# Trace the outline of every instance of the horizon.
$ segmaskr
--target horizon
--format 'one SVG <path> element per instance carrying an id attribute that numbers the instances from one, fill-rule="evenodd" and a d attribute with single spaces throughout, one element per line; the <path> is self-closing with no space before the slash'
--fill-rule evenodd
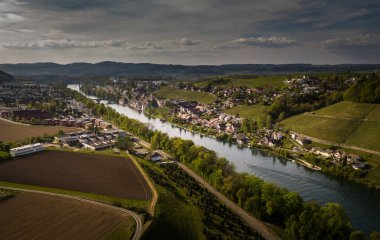
<path id="1" fill-rule="evenodd" d="M 332 2 L 327 0 L 315 2 L 308 0 L 265 1 L 259 0 L 254 1 L 244 0 L 232 1 L 200 0 L 190 1 L 158 0 L 128 1 L 112 0 L 105 2 L 97 0 L 62 1 L 50 0 L 5 0 L 0 3 L 0 63 L 19 63 L 54 62 L 60 64 L 68 64 L 74 62 L 96 63 L 111 59 L 116 62 L 191 65 L 264 64 L 291 64 L 298 62 L 320 65 L 353 64 L 374 64 L 380 62 L 380 30 L 379 1 L 369 0 L 358 2 L 353 0 Z"/>

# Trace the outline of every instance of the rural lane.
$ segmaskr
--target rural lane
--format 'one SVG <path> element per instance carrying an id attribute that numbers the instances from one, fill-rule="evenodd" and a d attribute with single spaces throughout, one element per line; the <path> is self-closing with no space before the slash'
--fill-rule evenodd
<path id="1" fill-rule="evenodd" d="M 133 237 L 132 240 L 139 240 L 142 235 L 142 230 L 143 232 L 141 217 L 136 213 L 132 211 L 125 209 L 117 207 L 103 203 L 91 200 L 73 196 L 55 193 L 46 192 L 42 191 L 19 188 L 9 187 L 0 186 L 0 188 L 17 191 L 26 192 L 36 193 L 54 196 L 66 198 L 75 200 L 91 204 L 105 207 L 120 211 L 129 215 L 135 220 L 136 224 L 136 229 Z"/>
<path id="2" fill-rule="evenodd" d="M 271 229 L 263 222 L 256 218 L 250 215 L 236 204 L 219 192 L 206 181 L 201 177 L 185 165 L 176 160 L 177 165 L 181 168 L 191 176 L 199 183 L 215 196 L 220 201 L 226 205 L 229 209 L 237 215 L 249 226 L 254 229 L 266 239 L 269 240 L 280 240 L 280 237 Z M 140 144 L 147 148 L 151 148 L 149 143 L 138 138 Z M 161 150 L 156 150 L 161 154 L 167 157 L 171 156 Z"/>

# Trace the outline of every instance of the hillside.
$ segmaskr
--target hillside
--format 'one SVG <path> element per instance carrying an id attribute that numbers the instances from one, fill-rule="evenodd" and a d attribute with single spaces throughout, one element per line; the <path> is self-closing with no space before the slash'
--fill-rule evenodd
<path id="1" fill-rule="evenodd" d="M 174 77 L 185 76 L 206 76 L 248 74 L 264 75 L 269 74 L 306 73 L 315 72 L 331 72 L 364 71 L 372 71 L 380 69 L 380 64 L 359 64 L 337 65 L 323 65 L 301 64 L 282 64 L 278 65 L 270 64 L 241 64 L 219 65 L 200 65 L 196 66 L 178 65 L 139 63 L 131 63 L 111 62 L 100 62 L 95 64 L 87 63 L 75 63 L 63 65 L 54 63 L 11 64 L 0 64 L 0 68 L 14 75 L 46 75 L 69 76 L 170 76 Z"/>
<path id="2" fill-rule="evenodd" d="M 0 83 L 6 82 L 10 82 L 15 81 L 15 78 L 11 75 L 5 72 L 1 71 L 0 72 Z"/>
<path id="3" fill-rule="evenodd" d="M 380 151 L 380 104 L 353 103 L 344 101 L 319 110 L 312 113 L 306 113 L 294 116 L 286 119 L 279 123 L 284 127 L 306 135 L 320 139 L 337 143 L 343 143 L 359 147 L 376 151 Z"/>
<path id="4" fill-rule="evenodd" d="M 239 114 L 240 117 L 242 117 L 256 120 L 257 122 L 260 118 L 261 120 L 263 119 L 265 120 L 267 115 L 269 111 L 269 107 L 268 106 L 250 105 L 251 106 L 244 105 L 240 105 L 226 110 L 223 112 L 234 115 Z"/>
<path id="5" fill-rule="evenodd" d="M 195 101 L 201 103 L 209 104 L 215 101 L 217 99 L 212 95 L 211 94 L 204 92 L 198 92 L 186 90 L 167 88 L 162 88 L 156 92 L 156 96 L 168 99 L 173 99 L 191 101 Z"/>

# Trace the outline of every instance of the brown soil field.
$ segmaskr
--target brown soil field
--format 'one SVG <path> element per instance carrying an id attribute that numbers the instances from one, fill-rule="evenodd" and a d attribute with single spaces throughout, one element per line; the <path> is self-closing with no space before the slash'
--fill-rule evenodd
<path id="1" fill-rule="evenodd" d="M 58 240 L 79 239 L 84 240 L 103 239 L 103 237 L 126 221 L 132 218 L 127 214 L 119 211 L 74 200 L 41 194 L 35 193 L 19 193 L 18 196 L 0 203 L 0 239 L 14 240 L 27 239 L 51 240 L 52 239 Z"/>
<path id="2" fill-rule="evenodd" d="M 44 151 L 41 152 L 12 159 L 0 163 L 0 181 L 4 181 L 25 184 L 85 192 L 105 195 L 138 200 L 147 200 L 151 198 L 151 192 L 147 183 L 134 164 L 131 160 L 123 157 L 119 157 L 104 155 L 59 151 Z"/>
<path id="3" fill-rule="evenodd" d="M 58 130 L 62 130 L 65 132 L 74 132 L 79 130 L 78 128 L 70 127 L 50 126 L 28 125 L 24 125 L 10 122 L 0 119 L 0 141 L 6 142 L 10 142 L 23 140 L 29 137 L 43 136 L 45 133 L 51 135 L 57 134 Z"/>

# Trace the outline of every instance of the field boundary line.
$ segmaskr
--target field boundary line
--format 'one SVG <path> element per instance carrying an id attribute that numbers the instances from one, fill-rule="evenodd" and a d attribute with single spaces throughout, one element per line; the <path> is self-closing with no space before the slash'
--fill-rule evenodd
<path id="1" fill-rule="evenodd" d="M 132 160 L 142 175 L 146 182 L 147 182 L 153 196 L 152 195 L 150 206 L 149 204 L 148 212 L 151 214 L 152 218 L 155 214 L 155 207 L 157 203 L 158 199 L 158 194 L 152 182 L 148 176 L 145 173 L 142 168 L 133 155 L 129 154 L 128 155 Z M 148 229 L 152 222 L 152 220 L 149 220 L 143 227 L 143 233 Z"/>
<path id="2" fill-rule="evenodd" d="M 105 207 L 120 211 L 129 215 L 135 220 L 136 224 L 136 229 L 133 237 L 132 240 L 139 240 L 142 235 L 142 223 L 140 215 L 132 211 L 127 209 L 121 208 L 104 203 L 92 200 L 74 196 L 67 195 L 56 193 L 47 192 L 35 190 L 19 188 L 1 186 L 0 184 L 0 189 L 5 189 L 24 192 L 29 192 L 33 193 L 49 195 L 53 196 L 66 198 L 75 200 L 91 204 Z"/>
<path id="3" fill-rule="evenodd" d="M 10 123 L 20 125 L 27 126 L 31 126 L 31 124 L 27 124 L 14 121 L 4 118 L 0 117 L 0 120 Z"/>

